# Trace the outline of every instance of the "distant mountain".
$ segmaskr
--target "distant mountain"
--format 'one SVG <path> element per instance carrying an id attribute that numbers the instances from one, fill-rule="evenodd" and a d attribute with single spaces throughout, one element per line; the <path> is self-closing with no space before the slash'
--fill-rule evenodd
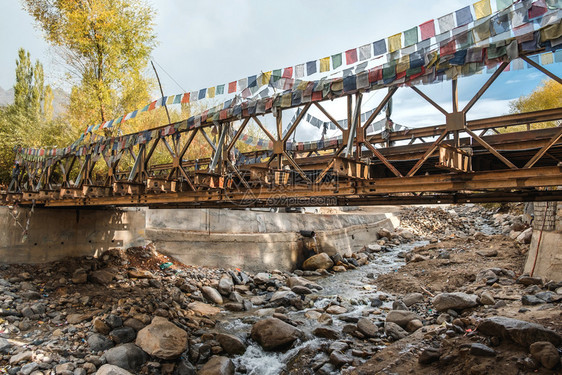
<path id="1" fill-rule="evenodd" d="M 66 107 L 69 102 L 69 94 L 63 90 L 56 87 L 53 91 L 54 100 L 53 98 L 53 111 L 55 116 L 65 111 Z M 14 91 L 13 87 L 7 90 L 0 87 L 0 106 L 4 106 L 12 104 L 14 99 Z"/>

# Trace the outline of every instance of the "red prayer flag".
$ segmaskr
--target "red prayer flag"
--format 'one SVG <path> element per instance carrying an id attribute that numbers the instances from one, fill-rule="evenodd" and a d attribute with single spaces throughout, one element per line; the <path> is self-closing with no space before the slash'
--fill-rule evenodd
<path id="1" fill-rule="evenodd" d="M 232 93 L 236 92 L 237 82 L 238 81 L 232 81 L 234 82 L 230 82 L 228 86 L 228 93 Z"/>
<path id="2" fill-rule="evenodd" d="M 358 49 L 350 49 L 345 52 L 346 56 L 346 64 L 349 65 L 354 63 L 358 61 L 357 50 Z"/>
<path id="3" fill-rule="evenodd" d="M 181 100 L 181 103 L 185 103 L 183 104 L 189 103 L 190 99 L 190 93 L 184 93 Z"/>
<path id="4" fill-rule="evenodd" d="M 369 82 L 372 83 L 376 82 L 383 79 L 382 74 L 382 67 L 380 66 L 376 67 L 375 67 L 369 70 L 368 73 Z"/>
<path id="5" fill-rule="evenodd" d="M 285 68 L 283 73 L 282 78 L 292 78 L 293 72 L 293 67 L 288 67 L 286 68 Z"/>
<path id="6" fill-rule="evenodd" d="M 451 55 L 455 53 L 456 51 L 456 45 L 455 40 L 451 40 L 451 41 L 445 44 L 442 44 L 440 48 L 440 55 L 442 56 Z"/>
<path id="7" fill-rule="evenodd" d="M 150 111 L 154 109 L 155 109 L 156 101 L 152 101 L 154 102 L 150 103 L 148 110 Z"/>
<path id="8" fill-rule="evenodd" d="M 419 26 L 421 33 L 421 40 L 425 40 L 435 36 L 435 29 L 434 20 L 430 20 L 420 25 Z"/>

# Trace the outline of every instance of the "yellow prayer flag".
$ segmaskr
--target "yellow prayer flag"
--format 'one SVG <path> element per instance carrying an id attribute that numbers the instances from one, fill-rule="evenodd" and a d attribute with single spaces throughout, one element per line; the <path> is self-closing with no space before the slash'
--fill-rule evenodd
<path id="1" fill-rule="evenodd" d="M 320 59 L 320 72 L 325 72 L 330 70 L 330 57 L 327 57 Z"/>
<path id="2" fill-rule="evenodd" d="M 215 93 L 216 87 L 212 87 L 208 88 L 207 92 L 208 98 L 213 98 L 215 97 Z"/>
<path id="3" fill-rule="evenodd" d="M 308 82 L 309 81 L 299 81 L 297 87 L 298 90 L 305 90 L 307 88 Z"/>
<path id="4" fill-rule="evenodd" d="M 168 105 L 173 104 L 173 103 L 175 96 L 176 95 L 171 95 L 173 96 L 168 96 L 167 98 L 166 105 Z"/>
<path id="5" fill-rule="evenodd" d="M 405 55 L 400 58 L 396 67 L 396 73 L 401 73 L 409 69 L 410 63 L 410 57 L 409 55 Z"/>
<path id="6" fill-rule="evenodd" d="M 267 71 L 269 72 L 262 73 L 260 83 L 260 85 L 268 85 L 270 82 L 271 77 L 272 73 L 272 71 Z"/>
<path id="7" fill-rule="evenodd" d="M 398 33 L 388 38 L 388 48 L 390 53 L 394 52 L 402 48 L 401 39 L 401 33 Z"/>
<path id="8" fill-rule="evenodd" d="M 477 2 L 473 4 L 473 5 L 475 12 L 476 18 L 479 19 L 489 16 L 492 12 L 490 1 L 491 0 L 481 0 Z"/>
<path id="9" fill-rule="evenodd" d="M 544 65 L 552 64 L 554 61 L 554 56 L 552 52 L 548 52 L 541 55 L 541 64 Z"/>

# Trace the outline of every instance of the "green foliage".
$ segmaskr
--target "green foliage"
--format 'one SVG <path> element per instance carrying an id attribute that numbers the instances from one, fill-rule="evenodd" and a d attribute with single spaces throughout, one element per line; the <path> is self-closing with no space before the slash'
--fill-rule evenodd
<path id="1" fill-rule="evenodd" d="M 54 46 L 70 68 L 74 84 L 70 98 L 70 119 L 74 126 L 82 128 L 89 125 L 114 118 L 145 104 L 148 100 L 152 82 L 142 74 L 147 64 L 151 51 L 156 46 L 153 19 L 155 11 L 142 0 L 83 0 L 79 1 L 57 0 L 23 0 L 25 9 L 32 15 L 43 32 L 47 41 Z"/>
<path id="2" fill-rule="evenodd" d="M 30 54 L 23 49 L 19 49 L 16 64 L 16 81 L 14 85 L 14 103 L 4 108 L 0 108 L 0 181 L 8 183 L 15 156 L 14 148 L 19 146 L 30 147 L 36 147 L 48 145 L 60 145 L 71 142 L 70 134 L 65 123 L 52 120 L 52 101 L 53 97 L 51 88 L 44 83 L 43 67 L 39 61 L 31 62 Z"/>

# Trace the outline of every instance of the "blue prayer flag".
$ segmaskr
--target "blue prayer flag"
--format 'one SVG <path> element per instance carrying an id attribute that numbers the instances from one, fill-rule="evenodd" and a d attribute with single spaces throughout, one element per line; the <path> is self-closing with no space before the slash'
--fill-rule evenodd
<path id="1" fill-rule="evenodd" d="M 473 17 L 470 9 L 470 5 L 465 7 L 455 12 L 457 23 L 457 27 L 465 25 L 473 21 Z"/>
<path id="2" fill-rule="evenodd" d="M 200 100 L 205 98 L 206 94 L 206 88 L 199 90 L 198 99 Z"/>
<path id="3" fill-rule="evenodd" d="M 317 67 L 316 60 L 312 61 L 310 61 L 306 63 L 307 69 L 307 75 L 311 75 L 317 72 Z"/>
<path id="4" fill-rule="evenodd" d="M 374 53 L 375 56 L 385 54 L 387 51 L 386 44 L 384 39 L 382 39 L 373 43 Z"/>

